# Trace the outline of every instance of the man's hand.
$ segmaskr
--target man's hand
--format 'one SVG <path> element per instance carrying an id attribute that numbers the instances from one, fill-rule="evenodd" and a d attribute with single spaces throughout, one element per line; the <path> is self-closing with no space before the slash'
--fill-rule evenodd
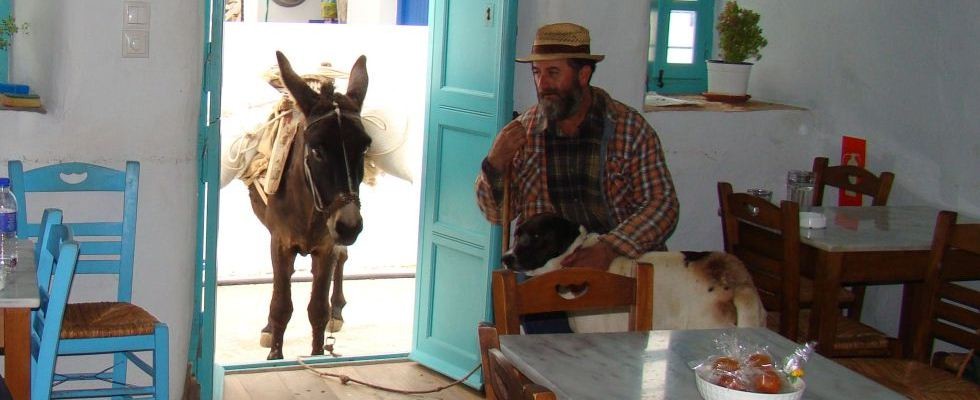
<path id="1" fill-rule="evenodd" d="M 610 245 L 602 241 L 598 241 L 595 245 L 585 248 L 580 247 L 562 261 L 561 265 L 564 267 L 581 267 L 608 270 L 612 261 L 619 255 Z"/>
<path id="2" fill-rule="evenodd" d="M 504 127 L 496 138 L 487 156 L 487 160 L 494 169 L 501 172 L 505 172 L 513 159 L 517 151 L 525 145 L 526 141 L 526 130 L 518 119 L 513 120 Z"/>

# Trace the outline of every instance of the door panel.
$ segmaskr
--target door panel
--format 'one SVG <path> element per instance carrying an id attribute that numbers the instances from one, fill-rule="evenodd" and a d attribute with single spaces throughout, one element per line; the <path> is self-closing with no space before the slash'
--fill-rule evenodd
<path id="1" fill-rule="evenodd" d="M 490 319 L 489 273 L 499 262 L 500 229 L 487 223 L 476 205 L 474 183 L 482 161 L 499 129 L 510 119 L 512 104 L 516 0 L 478 2 L 458 0 L 435 0 L 430 5 L 431 36 L 429 82 L 420 225 L 420 241 L 417 279 L 415 328 L 411 358 L 435 370 L 454 378 L 461 378 L 480 364 L 476 329 L 478 322 Z M 474 387 L 482 386 L 482 376 L 474 375 L 465 382 Z"/>

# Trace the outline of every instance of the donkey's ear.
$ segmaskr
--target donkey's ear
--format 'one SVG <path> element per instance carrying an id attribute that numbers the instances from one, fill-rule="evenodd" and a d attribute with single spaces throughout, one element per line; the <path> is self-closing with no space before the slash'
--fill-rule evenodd
<path id="1" fill-rule="evenodd" d="M 282 80 L 288 90 L 296 102 L 300 109 L 305 115 L 309 115 L 317 99 L 317 93 L 309 87 L 301 77 L 295 73 L 286 57 L 278 50 L 276 54 Z"/>
<path id="2" fill-rule="evenodd" d="M 368 76 L 366 68 L 366 57 L 362 54 L 356 61 L 351 70 L 349 77 L 347 92 L 347 96 L 351 98 L 357 105 L 360 108 L 366 96 L 368 85 Z"/>

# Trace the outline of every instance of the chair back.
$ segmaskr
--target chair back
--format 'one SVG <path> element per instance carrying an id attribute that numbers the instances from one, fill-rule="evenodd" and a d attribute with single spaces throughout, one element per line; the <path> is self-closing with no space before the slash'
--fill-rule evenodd
<path id="1" fill-rule="evenodd" d="M 629 310 L 629 330 L 634 331 L 652 330 L 653 320 L 653 266 L 647 263 L 637 263 L 635 278 L 591 268 L 563 268 L 533 277 L 521 283 L 517 283 L 516 273 L 502 268 L 493 272 L 492 287 L 495 325 L 502 334 L 520 334 L 521 315 L 558 311 L 597 311 L 602 310 L 617 311 L 625 308 Z M 575 289 L 571 295 L 562 289 Z"/>
<path id="2" fill-rule="evenodd" d="M 494 394 L 498 400 L 523 400 L 523 390 L 525 382 L 521 374 L 506 357 L 499 348 L 488 349 L 489 369 L 486 375 L 486 379 L 493 388 Z"/>
<path id="3" fill-rule="evenodd" d="M 955 283 L 977 276 L 980 272 L 980 224 L 956 224 L 957 213 L 950 211 L 941 211 L 938 216 L 931 250 L 924 291 L 929 298 L 924 309 L 919 311 L 926 322 L 917 325 L 913 347 L 913 357 L 926 363 L 931 355 L 934 338 L 973 351 L 980 349 L 980 292 L 972 286 Z"/>
<path id="4" fill-rule="evenodd" d="M 828 166 L 829 160 L 825 157 L 816 157 L 813 163 L 814 183 L 813 206 L 822 206 L 825 187 L 829 186 L 848 191 L 855 192 L 871 197 L 871 206 L 886 206 L 894 178 L 894 173 L 885 171 L 877 175 L 861 167 L 848 165 Z"/>
<path id="5" fill-rule="evenodd" d="M 783 201 L 777 206 L 762 198 L 745 193 L 735 193 L 729 182 L 719 182 L 717 187 L 721 212 L 725 251 L 739 258 L 750 272 L 764 306 L 768 311 L 778 311 L 780 315 L 779 330 L 781 335 L 795 341 L 799 335 L 800 289 L 800 257 L 799 206 L 795 202 Z M 780 243 L 779 247 L 771 244 Z"/>
<path id="6" fill-rule="evenodd" d="M 534 383 L 525 377 L 506 357 L 500 349 L 499 335 L 495 326 L 486 322 L 481 322 L 478 327 L 478 335 L 481 352 L 481 361 L 483 369 L 485 395 L 487 400 L 515 399 L 536 400 L 552 400 L 556 398 L 554 393 L 542 386 Z"/>
<path id="7" fill-rule="evenodd" d="M 51 269 L 54 264 L 51 252 L 41 251 L 42 247 L 52 240 L 51 235 L 54 227 L 62 224 L 63 220 L 63 213 L 60 209 L 48 208 L 43 211 L 41 222 L 40 234 L 35 247 L 35 252 L 37 263 L 36 275 L 40 290 L 44 291 L 48 289 L 50 279 L 52 275 Z"/>
<path id="8" fill-rule="evenodd" d="M 73 240 L 70 229 L 62 224 L 53 224 L 40 245 L 40 257 L 38 257 L 38 270 L 50 271 L 48 276 L 39 277 L 41 283 L 39 292 L 40 296 L 40 306 L 31 316 L 31 365 L 32 371 L 31 388 L 32 398 L 41 399 L 51 398 L 51 382 L 54 376 L 62 323 L 71 286 L 79 255 L 79 244 Z"/>
<path id="9" fill-rule="evenodd" d="M 63 201 L 59 208 L 64 209 L 78 201 L 64 196 L 87 192 L 104 192 L 118 195 L 118 199 L 106 204 L 98 211 L 116 214 L 101 221 L 67 222 L 80 245 L 80 257 L 76 270 L 77 274 L 110 274 L 118 276 L 117 301 L 131 302 L 133 263 L 134 259 L 138 185 L 140 168 L 138 162 L 127 161 L 125 170 L 118 170 L 93 164 L 74 162 L 56 164 L 25 170 L 21 162 L 16 160 L 8 162 L 8 171 L 12 181 L 12 188 L 22 212 L 18 213 L 18 234 L 23 238 L 35 238 L 41 235 L 42 223 L 29 221 L 28 215 L 32 209 L 28 205 L 35 200 L 44 204 L 51 204 L 53 199 Z M 50 194 L 50 198 L 34 198 L 41 193 Z"/>

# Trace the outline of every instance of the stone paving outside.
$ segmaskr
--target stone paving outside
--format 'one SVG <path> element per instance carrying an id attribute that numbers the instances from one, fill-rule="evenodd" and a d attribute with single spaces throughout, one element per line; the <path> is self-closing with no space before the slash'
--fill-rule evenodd
<path id="1" fill-rule="evenodd" d="M 379 354 L 404 353 L 410 351 L 413 323 L 415 278 L 396 278 L 392 279 L 362 279 L 345 281 L 344 288 L 347 304 L 343 312 L 345 323 L 341 331 L 335 333 L 336 341 L 334 351 L 345 357 Z M 269 350 L 259 346 L 260 330 L 265 326 L 271 294 L 271 283 L 243 285 L 218 286 L 215 361 L 223 365 L 264 361 Z M 294 311 L 284 337 L 284 359 L 293 360 L 300 356 L 309 356 L 311 348 L 311 333 L 306 311 L 311 284 L 307 282 L 295 282 L 291 285 Z"/>

